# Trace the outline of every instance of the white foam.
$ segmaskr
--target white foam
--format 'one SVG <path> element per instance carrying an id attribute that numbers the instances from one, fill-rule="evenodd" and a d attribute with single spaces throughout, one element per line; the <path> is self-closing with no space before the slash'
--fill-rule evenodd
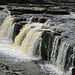
<path id="1" fill-rule="evenodd" d="M 14 47 L 8 44 L 0 44 L 0 53 L 5 54 L 3 55 L 8 55 L 13 58 L 13 57 L 20 60 L 24 61 L 25 60 L 29 60 L 27 61 L 32 60 L 36 60 L 40 59 L 40 57 L 36 58 L 37 57 L 32 57 L 24 54 L 21 50 L 20 47 Z"/>
<path id="2" fill-rule="evenodd" d="M 62 71 L 57 67 L 51 64 L 46 64 L 44 65 L 40 65 L 43 70 L 46 71 L 46 69 L 49 73 L 53 72 L 53 75 L 63 75 L 64 72 Z M 50 73 L 50 75 L 51 75 L 51 74 Z"/>

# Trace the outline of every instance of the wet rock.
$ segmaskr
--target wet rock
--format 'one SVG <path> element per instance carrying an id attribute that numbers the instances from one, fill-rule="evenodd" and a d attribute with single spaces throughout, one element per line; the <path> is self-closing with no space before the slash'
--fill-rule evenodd
<path id="1" fill-rule="evenodd" d="M 44 60 L 50 60 L 50 56 L 52 49 L 52 47 L 55 36 L 51 34 L 53 33 L 46 31 L 45 31 L 42 36 L 43 39 L 42 40 L 41 53 L 43 61 Z"/>
<path id="2" fill-rule="evenodd" d="M 0 10 L 3 10 L 5 8 L 1 7 L 0 6 Z"/>
<path id="3" fill-rule="evenodd" d="M 75 75 L 75 68 L 73 68 L 72 71 L 72 75 Z"/>
<path id="4" fill-rule="evenodd" d="M 42 36 L 43 39 L 42 40 L 41 52 L 42 58 L 43 60 L 47 60 L 48 49 L 48 45 L 49 37 L 50 34 L 47 34 L 45 31 L 44 34 Z"/>
<path id="5" fill-rule="evenodd" d="M 26 21 L 26 18 L 24 17 L 18 17 L 14 19 L 14 22 Z"/>
<path id="6" fill-rule="evenodd" d="M 7 13 L 0 11 L 0 26 L 2 24 L 4 20 L 8 15 Z"/>
<path id="7" fill-rule="evenodd" d="M 69 70 L 67 69 L 70 68 L 72 61 L 71 60 L 73 59 L 69 57 L 73 54 L 73 50 L 72 52 L 73 48 L 73 45 L 72 47 L 71 44 L 67 50 L 65 63 L 65 67 L 64 65 L 65 70 Z"/>
<path id="8" fill-rule="evenodd" d="M 20 30 L 23 26 L 25 24 L 20 23 L 16 23 L 14 29 L 13 35 L 12 39 L 14 40 L 15 36 L 17 36 L 20 31 Z"/>
<path id="9" fill-rule="evenodd" d="M 74 0 L 67 0 L 67 1 L 66 0 L 60 0 L 60 1 L 59 0 L 23 0 L 23 1 L 19 0 L 18 1 L 16 0 L 14 1 L 7 0 L 7 1 L 3 0 L 0 1 L 0 4 L 6 4 L 6 3 L 21 3 L 21 4 L 26 4 L 26 3 L 39 3 L 39 4 L 43 4 L 43 3 L 54 3 L 54 4 L 57 4 L 61 2 L 66 2 L 67 3 L 67 2 L 75 2 Z M 57 2 L 58 2 L 58 3 Z"/>
<path id="10" fill-rule="evenodd" d="M 46 18 L 42 18 L 38 21 L 41 23 L 44 23 L 48 20 Z"/>
<path id="11" fill-rule="evenodd" d="M 31 7 L 27 6 L 29 7 L 26 6 L 22 7 L 21 5 L 20 7 L 12 8 L 8 9 L 12 12 L 12 15 L 15 14 L 15 11 L 17 15 L 17 13 L 20 14 L 26 14 L 24 13 L 31 14 L 41 14 L 45 12 L 46 8 L 42 7 L 37 7 L 35 6 Z"/>
<path id="12" fill-rule="evenodd" d="M 71 13 L 67 10 L 65 9 L 56 9 L 52 8 L 54 9 L 50 8 L 52 9 L 48 9 L 46 13 L 58 15 L 67 15 Z"/>
<path id="13" fill-rule="evenodd" d="M 33 17 L 32 20 L 32 22 L 38 22 L 38 18 L 37 17 Z"/>
<path id="14" fill-rule="evenodd" d="M 12 75 L 19 75 L 16 73 L 12 73 Z"/>
<path id="15" fill-rule="evenodd" d="M 0 4 L 4 4 L 13 3 L 29 3 L 31 1 L 28 0 L 26 0 L 22 1 L 20 0 L 16 1 L 18 0 L 12 1 L 13 0 L 9 1 L 11 0 L 4 1 L 6 0 L 1 0 L 0 3 Z"/>
<path id="16" fill-rule="evenodd" d="M 12 75 L 12 73 L 8 72 L 7 71 L 6 75 Z"/>
<path id="17" fill-rule="evenodd" d="M 15 36 L 17 36 L 20 31 L 20 30 L 27 22 L 26 21 L 27 19 L 25 17 L 21 16 L 20 17 L 16 17 L 13 22 L 14 23 L 15 23 L 13 35 L 12 39 L 14 40 Z"/>
<path id="18" fill-rule="evenodd" d="M 74 59 L 73 66 L 75 66 L 75 61 Z"/>
<path id="19" fill-rule="evenodd" d="M 4 70 L 9 70 L 9 67 L 5 65 L 2 65 L 1 63 L 1 69 Z"/>

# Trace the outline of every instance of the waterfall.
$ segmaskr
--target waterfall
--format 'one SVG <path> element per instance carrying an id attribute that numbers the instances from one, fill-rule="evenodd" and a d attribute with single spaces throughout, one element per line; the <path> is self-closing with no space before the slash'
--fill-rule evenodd
<path id="1" fill-rule="evenodd" d="M 49 36 L 51 35 L 51 32 L 47 32 L 43 33 L 45 34 L 43 37 L 42 50 L 43 54 L 42 52 L 43 55 L 41 55 L 45 58 L 49 58 L 50 60 L 49 62 L 47 59 L 43 59 L 48 61 L 48 63 L 47 64 L 53 69 L 55 70 L 55 68 L 59 68 L 57 69 L 59 70 L 61 74 L 58 75 L 65 75 L 64 71 L 65 73 L 66 71 L 66 75 L 68 75 L 69 72 L 69 75 L 73 74 L 72 73 L 72 69 L 73 69 L 75 70 L 74 66 L 75 66 L 74 62 L 75 64 L 75 48 L 73 48 L 73 47 L 68 41 L 64 40 L 64 38 L 60 35 L 52 34 L 53 37 Z M 56 67 L 51 67 L 51 65 L 54 65 Z M 73 67 L 74 68 L 70 69 L 69 68 Z M 68 70 L 68 74 L 67 72 Z M 52 40 L 49 40 L 50 39 Z"/>
<path id="2" fill-rule="evenodd" d="M 61 37 L 57 36 L 56 36 L 54 40 L 52 50 L 50 62 L 53 64 L 55 64 L 57 57 L 56 59 L 58 52 L 58 48 L 59 38 Z"/>
<path id="3" fill-rule="evenodd" d="M 7 53 L 9 55 L 13 57 L 21 58 L 21 59 L 24 59 L 24 58 L 27 59 L 28 58 L 28 59 L 33 59 L 33 60 L 41 59 L 42 54 L 43 54 L 43 56 L 48 58 L 48 62 L 50 62 L 50 64 L 54 65 L 54 67 L 52 66 L 52 67 L 50 66 L 51 68 L 53 67 L 54 68 L 55 66 L 58 67 L 58 69 L 56 68 L 55 69 L 57 69 L 57 71 L 60 69 L 61 71 L 65 71 L 65 65 L 66 65 L 66 63 L 68 63 L 67 59 L 68 60 L 68 58 L 70 58 L 70 60 L 69 61 L 71 61 L 72 60 L 72 65 L 71 62 L 70 62 L 70 65 L 69 68 L 71 68 L 71 71 L 70 72 L 71 73 L 73 67 L 75 66 L 74 62 L 75 62 L 75 48 L 73 48 L 73 55 L 72 52 L 71 52 L 68 54 L 68 49 L 70 49 L 70 44 L 67 41 L 63 40 L 63 37 L 59 35 L 57 35 L 58 33 L 53 34 L 54 33 L 54 31 L 53 32 L 51 32 L 51 30 L 50 29 L 51 29 L 50 23 L 48 21 L 50 21 L 50 20 L 47 20 L 45 23 L 30 23 L 30 24 L 25 24 L 22 28 L 22 29 L 21 28 L 19 34 L 17 34 L 17 36 L 15 38 L 14 41 L 12 42 L 12 37 L 13 37 L 14 26 L 17 24 L 13 23 L 14 18 L 11 16 L 6 17 L 6 19 L 4 20 L 3 24 L 0 26 L 0 52 L 4 52 L 6 54 Z M 45 35 L 43 35 L 43 37 L 41 37 L 42 36 L 42 34 L 45 31 L 49 32 L 47 33 L 46 32 L 44 33 Z M 41 47 L 43 47 L 41 51 Z M 50 29 L 48 28 L 50 26 Z M 41 55 L 41 52 L 43 52 Z M 67 53 L 69 56 L 67 56 Z M 46 27 L 48 25 L 48 27 Z M 49 30 L 47 31 L 47 29 Z M 46 65 L 47 67 L 49 67 Z M 46 26 L 43 25 L 46 25 Z M 68 58 L 65 58 L 68 57 Z M 43 29 L 43 28 L 45 28 Z M 60 34 L 62 34 L 60 33 Z M 10 44 L 10 43 L 12 43 Z M 43 53 L 45 53 L 43 54 Z M 46 56 L 46 55 L 48 55 Z M 21 56 L 23 56 L 21 57 Z M 69 56 L 71 56 L 69 57 Z M 48 23 L 48 24 L 47 23 Z M 45 27 L 46 27 L 46 28 Z M 52 34 L 51 33 L 52 33 Z M 56 35 L 55 34 L 56 34 Z M 62 37 L 62 38 L 61 38 Z M 43 44 L 44 43 L 44 44 Z M 71 48 L 72 49 L 72 48 Z M 70 50 L 71 51 L 71 50 Z M 44 54 L 45 54 L 45 55 Z M 67 62 L 66 61 L 67 61 Z M 67 67 L 67 66 L 66 66 Z M 72 67 L 72 68 L 71 67 Z"/>
<path id="4" fill-rule="evenodd" d="M 20 45 L 23 40 L 24 36 L 28 30 L 30 28 L 27 27 L 21 31 L 16 37 L 14 41 L 14 45 L 13 43 L 14 46 L 19 45 Z"/>
<path id="5" fill-rule="evenodd" d="M 15 23 L 12 24 L 11 23 L 9 27 L 8 28 L 7 34 L 8 32 L 7 37 L 11 42 L 12 40 L 13 34 Z"/>
<path id="6" fill-rule="evenodd" d="M 65 42 L 62 42 L 60 47 L 59 50 L 58 56 L 56 61 L 56 65 L 59 66 L 60 69 L 63 70 L 64 70 L 66 59 L 66 54 L 69 47 L 69 44 Z"/>
<path id="7" fill-rule="evenodd" d="M 33 24 L 28 24 L 23 27 L 18 35 L 16 36 L 13 46 L 20 46 L 22 50 L 22 52 L 26 55 L 31 56 L 35 55 L 37 48 L 39 44 L 42 45 L 40 44 L 42 32 L 39 32 L 38 29 L 42 29 L 40 28 L 44 25 L 43 24 L 37 23 L 31 23 Z M 39 48 L 40 50 L 40 47 Z M 38 51 L 39 51 L 39 50 L 38 49 Z"/>
<path id="8" fill-rule="evenodd" d="M 51 59 L 50 62 L 58 67 L 59 67 L 59 70 L 60 68 L 63 72 L 66 64 L 66 59 L 67 51 L 70 45 L 69 43 L 68 45 L 68 43 L 64 41 L 62 42 L 60 43 L 60 40 L 59 42 L 60 37 L 58 36 L 56 36 L 53 43 L 53 47 L 51 55 Z M 61 44 L 59 46 L 59 43 Z"/>
<path id="9" fill-rule="evenodd" d="M 0 38 L 1 40 L 4 39 L 2 40 L 6 39 L 10 39 L 7 37 L 10 37 L 11 40 L 13 38 L 9 36 L 11 35 L 12 35 L 13 29 L 14 29 L 14 25 L 12 25 L 13 19 L 15 19 L 11 16 L 10 16 L 6 17 L 6 18 L 3 23 L 0 27 Z M 10 32 L 9 30 L 10 28 Z M 12 29 L 12 30 L 11 31 L 11 29 Z"/>
<path id="10" fill-rule="evenodd" d="M 36 30 L 37 27 L 41 27 L 43 25 L 39 23 L 33 23 L 31 24 L 26 24 L 20 31 L 20 32 L 16 37 L 13 45 L 16 46 L 17 45 L 21 45 L 22 42 L 26 35 L 31 29 L 31 28 L 35 28 Z"/>
<path id="11" fill-rule="evenodd" d="M 42 34 L 41 32 L 38 32 L 34 30 L 30 30 L 27 35 L 25 39 L 23 41 L 21 46 L 25 54 L 27 54 L 31 56 L 32 54 L 33 56 L 33 53 L 36 49 L 39 43 L 40 38 Z"/>
<path id="12" fill-rule="evenodd" d="M 29 60 L 29 58 L 32 59 L 37 60 L 35 59 L 40 59 L 41 57 L 41 41 L 42 37 L 41 39 L 42 31 L 39 31 L 39 29 L 41 29 L 44 24 L 40 23 L 36 23 L 26 24 L 26 25 L 22 27 L 22 30 L 21 28 L 19 34 L 15 37 L 14 42 L 13 44 L 9 44 L 7 41 L 7 40 L 10 41 L 11 41 L 13 35 L 14 27 L 16 24 L 14 23 L 12 23 L 14 18 L 13 18 L 10 16 L 9 16 L 3 21 L 5 22 L 1 25 L 0 30 L 1 28 L 0 32 L 1 34 L 0 35 L 0 39 L 3 39 L 1 43 L 4 43 L 0 45 L 0 50 L 1 48 L 3 52 L 4 50 L 5 55 L 6 53 L 10 55 L 10 56 L 14 55 L 12 56 L 22 56 L 23 54 L 23 59 L 25 57 L 26 59 L 26 56 Z M 16 53 L 18 54 L 15 54 Z"/>

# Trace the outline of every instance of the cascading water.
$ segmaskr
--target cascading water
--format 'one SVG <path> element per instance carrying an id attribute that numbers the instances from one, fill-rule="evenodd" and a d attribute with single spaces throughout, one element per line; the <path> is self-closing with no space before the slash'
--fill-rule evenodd
<path id="1" fill-rule="evenodd" d="M 41 38 L 42 32 L 38 31 L 38 29 L 41 29 L 43 25 L 42 23 L 37 23 L 27 24 L 21 29 L 19 34 L 15 37 L 14 43 L 10 45 L 10 44 L 7 43 L 9 42 L 3 42 L 4 41 L 6 41 L 8 39 L 11 43 L 10 39 L 12 39 L 14 27 L 15 23 L 12 24 L 14 18 L 13 18 L 10 16 L 8 16 L 5 20 L 4 22 L 1 26 L 0 38 L 4 40 L 2 40 L 2 43 L 5 43 L 3 44 L 1 44 L 0 48 L 2 48 L 3 50 L 3 47 L 6 47 L 4 48 L 5 50 L 6 48 L 6 52 L 10 53 L 9 55 L 11 55 L 11 52 L 12 53 L 19 52 L 17 53 L 25 56 L 28 56 L 30 60 L 31 59 L 34 59 L 32 58 L 36 59 L 40 59 L 41 57 L 41 55 L 40 50 L 41 52 L 40 48 L 41 42 Z M 35 55 L 36 58 L 34 58 Z M 40 42 L 40 46 L 39 44 Z"/>
<path id="2" fill-rule="evenodd" d="M 65 43 L 67 42 L 62 42 L 59 50 L 58 56 L 56 62 L 57 66 L 61 67 L 59 68 L 63 70 L 65 66 L 66 58 L 66 54 L 69 47 L 69 44 Z"/>
<path id="3" fill-rule="evenodd" d="M 66 60 L 66 54 L 69 47 L 69 44 L 65 43 L 67 42 L 62 42 L 60 46 L 59 43 L 58 45 L 60 37 L 58 36 L 56 36 L 53 43 L 53 47 L 51 55 L 51 58 L 50 62 L 58 67 L 63 71 L 64 71 L 65 64 Z"/>
<path id="4" fill-rule="evenodd" d="M 42 47 L 43 51 L 42 52 L 44 53 L 43 56 L 45 55 L 45 58 L 47 58 L 51 60 L 47 62 L 49 63 L 44 66 L 43 64 L 42 66 L 45 71 L 47 68 L 49 68 L 48 70 L 48 72 L 50 68 L 54 69 L 57 73 L 57 74 L 61 75 L 69 75 L 67 74 L 72 75 L 73 75 L 75 71 L 75 66 L 74 68 L 75 64 L 74 65 L 75 61 L 75 54 L 74 56 L 75 50 L 73 48 L 74 43 L 72 42 L 75 42 L 71 40 L 75 39 L 75 37 L 72 38 L 73 34 L 74 35 L 72 31 L 71 32 L 70 28 L 66 28 L 65 26 L 67 26 L 63 24 L 62 26 L 62 24 L 55 27 L 56 26 L 48 26 L 51 28 L 48 28 L 46 25 L 46 29 L 49 29 L 47 32 L 43 33 L 45 34 L 43 38 L 44 39 L 42 45 L 43 43 Z M 54 31 L 54 33 L 52 32 L 52 36 L 55 36 L 53 37 L 50 36 L 51 32 L 48 31 L 53 31 Z M 50 23 L 47 24 L 50 25 Z M 50 37 L 51 40 L 49 40 Z M 70 31 L 71 33 L 69 33 Z M 70 34 L 72 33 L 72 35 Z M 45 67 L 46 69 L 44 69 Z M 72 27 L 71 28 L 72 30 Z M 65 73 L 66 71 L 66 74 Z"/>
<path id="5" fill-rule="evenodd" d="M 12 25 L 12 22 L 13 22 L 14 18 L 11 16 L 6 17 L 6 19 L 4 20 L 3 24 L 0 26 L 0 42 L 1 40 L 6 40 L 4 41 L 5 42 L 5 41 L 9 41 L 10 42 L 9 39 L 12 40 L 12 33 L 13 33 L 14 25 Z M 10 29 L 11 31 L 8 30 Z M 9 32 L 8 31 L 9 31 Z M 11 37 L 10 37 L 11 36 Z"/>
<path id="6" fill-rule="evenodd" d="M 41 59 L 41 52 L 45 51 L 43 50 L 41 50 L 42 44 L 42 40 L 44 39 L 44 40 L 45 46 L 42 46 L 47 50 L 46 53 L 48 53 L 48 61 L 51 64 L 46 65 L 45 68 L 49 69 L 47 70 L 51 69 L 49 67 L 53 68 L 53 70 L 57 71 L 55 72 L 61 71 L 57 74 L 62 75 L 65 70 L 66 63 L 69 63 L 66 61 L 68 61 L 67 57 L 69 58 L 69 56 L 67 56 L 68 50 L 69 50 L 70 44 L 65 41 L 62 40 L 60 43 L 60 39 L 62 39 L 61 35 L 59 36 L 55 35 L 55 37 L 52 36 L 55 34 L 51 34 L 51 32 L 54 33 L 55 27 L 54 27 L 54 30 L 52 30 L 50 29 L 53 29 L 53 28 L 51 28 L 51 25 L 49 30 L 49 27 L 44 29 L 43 30 L 44 25 L 45 25 L 49 22 L 47 21 L 44 23 L 33 23 L 24 25 L 17 36 L 15 37 L 14 42 L 11 41 L 12 39 L 14 29 L 15 23 L 13 23 L 14 18 L 12 16 L 8 16 L 4 21 L 2 25 L 0 27 L 0 52 L 5 53 L 3 54 L 11 55 L 9 56 L 18 58 L 23 59 L 31 59 L 36 60 Z M 71 59 L 72 59 L 72 64 L 70 63 L 71 65 L 68 67 L 71 68 L 71 72 L 72 70 L 71 66 L 72 67 L 74 67 L 75 58 L 74 53 L 73 55 L 72 52 L 69 54 Z M 42 38 L 42 35 L 44 31 L 50 31 L 48 32 L 49 34 L 49 36 L 47 35 L 46 34 L 47 38 Z M 75 54 L 75 49 L 73 49 L 73 54 L 74 52 Z M 53 73 L 50 75 L 54 75 Z M 71 73 L 70 71 L 69 74 Z M 58 31 L 57 33 L 59 33 Z M 50 49 L 51 51 L 49 51 Z M 72 55 L 70 55 L 71 53 Z M 50 62 L 49 60 L 50 58 Z M 49 53 L 50 52 L 50 55 Z M 59 68 L 56 68 L 57 67 Z"/>
<path id="7" fill-rule="evenodd" d="M 57 55 L 56 56 L 57 52 L 59 40 L 60 37 L 58 36 L 56 36 L 53 43 L 53 47 L 51 55 L 51 60 L 50 58 L 51 63 L 55 64 L 57 57 L 56 59 Z"/>
<path id="8" fill-rule="evenodd" d="M 20 45 L 20 49 L 21 48 L 23 53 L 29 56 L 33 56 L 33 52 L 35 55 L 36 51 L 36 49 L 39 44 L 41 38 L 42 32 L 39 32 L 38 29 L 42 29 L 40 28 L 44 25 L 43 24 L 37 23 L 34 23 L 26 25 L 25 26 L 17 36 L 16 35 L 15 41 L 13 45 L 16 46 Z M 32 27 L 33 27 L 33 28 L 32 29 Z M 34 52 L 35 52 L 35 53 L 34 53 Z"/>

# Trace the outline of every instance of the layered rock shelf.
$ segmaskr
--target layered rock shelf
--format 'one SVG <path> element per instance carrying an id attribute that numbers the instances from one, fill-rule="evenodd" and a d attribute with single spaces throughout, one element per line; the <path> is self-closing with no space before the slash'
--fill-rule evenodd
<path id="1" fill-rule="evenodd" d="M 21 15 L 22 14 L 27 14 L 25 13 L 30 14 L 46 14 L 44 13 L 49 14 L 53 14 L 57 15 L 61 14 L 59 15 L 63 14 L 61 15 L 66 15 L 70 14 L 70 11 L 74 11 L 74 9 L 72 9 L 68 6 L 64 6 L 54 5 L 50 4 L 52 5 L 46 4 L 41 5 L 35 4 L 25 4 L 27 5 L 23 5 L 17 6 L 19 5 L 14 6 L 10 6 L 10 4 L 8 7 L 11 12 L 12 15 L 16 14 L 17 16 L 17 14 Z"/>

